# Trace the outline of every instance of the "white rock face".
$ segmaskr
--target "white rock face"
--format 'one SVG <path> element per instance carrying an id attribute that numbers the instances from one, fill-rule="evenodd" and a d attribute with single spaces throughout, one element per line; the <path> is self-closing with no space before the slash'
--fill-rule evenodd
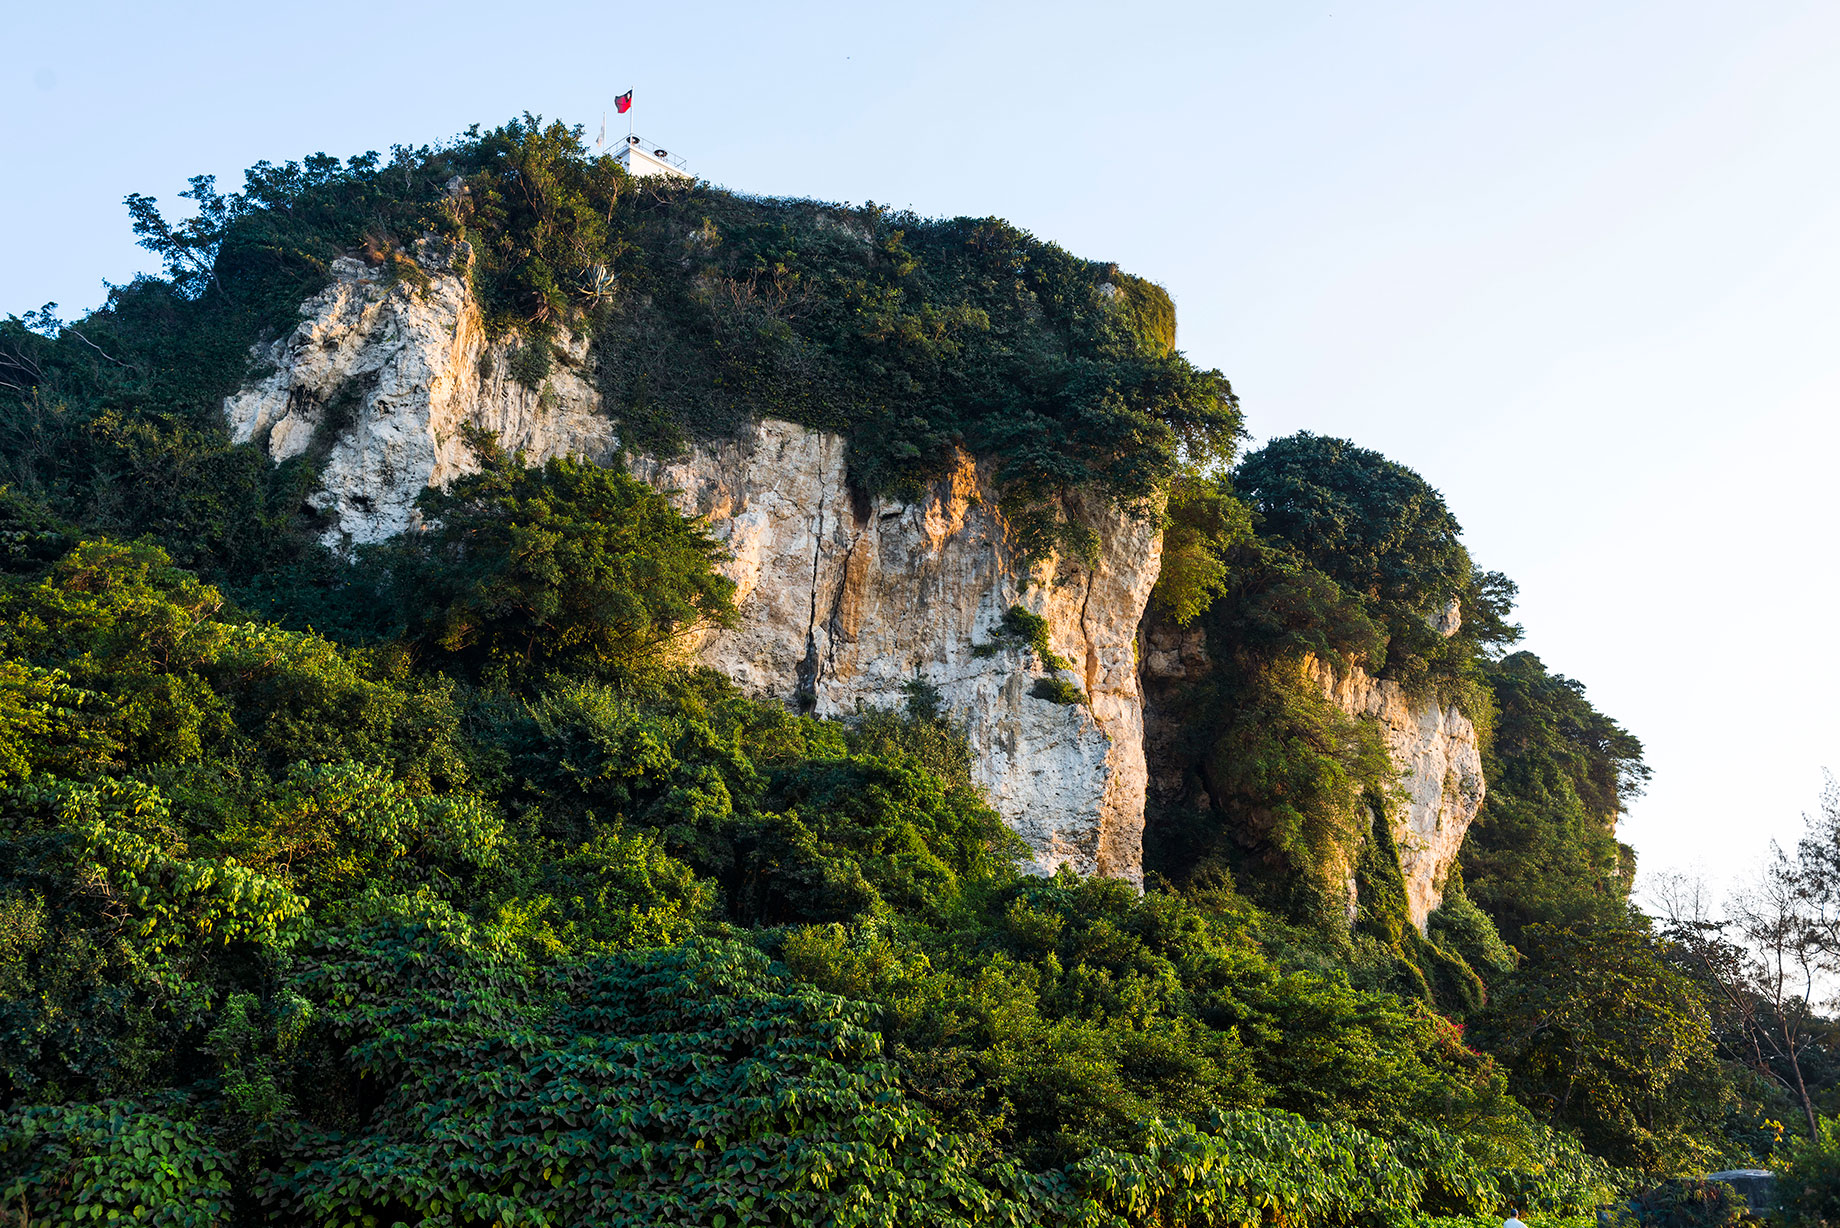
<path id="1" fill-rule="evenodd" d="M 869 500 L 847 486 L 843 438 L 769 420 L 731 441 L 702 446 L 676 461 L 634 460 L 633 470 L 703 517 L 734 553 L 725 570 L 737 581 L 738 627 L 706 637 L 699 655 L 749 691 L 829 716 L 904 702 L 904 684 L 924 679 L 967 727 L 978 784 L 1033 851 L 1033 868 L 1048 874 L 1060 865 L 1140 882 L 1145 783 L 1142 700 L 1136 677 L 1134 637 L 1161 559 L 1156 525 L 1104 508 L 1076 509 L 1101 535 L 1101 561 L 1091 569 L 1056 558 L 1023 572 L 986 471 L 967 456 L 918 503 Z M 417 525 L 415 497 L 474 468 L 462 428 L 476 425 L 534 461 L 568 453 L 608 461 L 619 449 L 593 383 L 586 342 L 563 338 L 554 370 L 538 393 L 511 381 L 509 346 L 489 345 L 463 277 L 465 248 L 451 258 L 423 243 L 417 255 L 430 283 L 420 290 L 349 258 L 335 262 L 333 284 L 305 304 L 296 330 L 256 354 L 274 370 L 225 401 L 235 439 L 260 441 L 277 462 L 318 447 L 327 455 L 314 505 L 328 515 L 327 544 L 339 548 L 381 540 Z M 1042 616 L 1089 704 L 1064 705 L 1029 694 L 1046 669 L 1023 644 L 996 635 L 1004 612 L 1017 603 Z"/>
<path id="2" fill-rule="evenodd" d="M 1305 668 L 1332 702 L 1349 715 L 1375 719 L 1381 731 L 1405 798 L 1394 810 L 1391 823 L 1413 922 L 1423 932 L 1429 914 L 1441 903 L 1444 881 L 1484 797 L 1485 788 L 1477 733 L 1472 723 L 1453 706 L 1442 705 L 1433 697 L 1411 700 L 1396 682 L 1375 680 L 1357 668 L 1337 669 L 1314 657 L 1306 657 Z"/>
<path id="3" fill-rule="evenodd" d="M 475 468 L 462 428 L 476 425 L 536 461 L 569 453 L 607 460 L 615 450 L 610 425 L 599 413 L 599 396 L 585 374 L 586 342 L 563 337 L 552 372 L 539 390 L 527 389 L 510 378 L 512 344 L 487 344 L 479 312 L 454 264 L 465 264 L 464 248 L 453 258 L 419 244 L 423 267 L 432 270 L 426 289 L 385 281 L 381 272 L 349 257 L 335 261 L 333 284 L 302 306 L 302 320 L 292 333 L 255 354 L 274 370 L 226 400 L 225 412 L 236 441 L 262 440 L 276 462 L 299 455 L 316 445 L 328 449 L 320 490 L 309 501 L 333 520 L 323 539 L 335 548 L 381 541 L 418 523 L 413 501 L 430 485 L 442 485 Z"/>
<path id="4" fill-rule="evenodd" d="M 1022 574 L 986 471 L 967 456 L 918 503 L 871 499 L 848 490 L 842 437 L 771 420 L 756 423 L 742 439 L 700 448 L 677 462 L 636 461 L 633 470 L 706 519 L 731 548 L 741 626 L 709 637 L 700 656 L 747 688 L 829 716 L 850 713 L 859 702 L 889 708 L 905 701 L 904 685 L 919 679 L 939 689 L 945 708 L 966 724 L 976 779 L 996 808 L 1029 843 L 1039 872 L 1061 866 L 1140 881 L 1145 780 L 1142 709 L 1133 646 L 1137 623 L 1161 564 L 1157 526 L 1110 511 L 1086 512 L 1105 545 L 1092 570 L 1054 559 Z M 1071 679 L 1090 697 L 1089 705 L 1058 703 L 1029 694 L 1047 671 L 1023 644 L 999 636 L 1002 615 L 1017 603 L 1048 620 L 1054 650 L 1072 661 Z"/>

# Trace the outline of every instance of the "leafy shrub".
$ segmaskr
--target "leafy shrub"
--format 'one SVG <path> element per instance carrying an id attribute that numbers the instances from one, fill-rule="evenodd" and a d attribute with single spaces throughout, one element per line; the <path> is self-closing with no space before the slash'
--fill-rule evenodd
<path id="1" fill-rule="evenodd" d="M 488 449 L 484 471 L 456 480 L 447 490 L 431 489 L 418 502 L 432 527 L 403 547 L 407 572 L 403 601 L 414 635 L 477 674 L 526 680 L 560 668 L 606 678 L 653 666 L 669 646 L 696 631 L 732 620 L 733 583 L 714 569 L 722 550 L 700 525 L 684 517 L 659 492 L 619 471 L 559 457 L 536 469 Z"/>
<path id="2" fill-rule="evenodd" d="M 1840 1221 L 1840 1121 L 1822 1115 L 1818 1120 L 1819 1131 L 1814 1137 L 1794 1137 L 1784 1141 L 1775 1163 L 1778 1218 L 1788 1224 L 1804 1228 Z"/>
<path id="3" fill-rule="evenodd" d="M 1710 1046 L 1712 1024 L 1699 987 L 1669 963 L 1659 943 L 1643 929 L 1626 921 L 1528 926 L 1521 945 L 1526 957 L 1517 971 L 1501 981 L 1476 1029 L 1478 1044 L 1501 1057 L 1518 1098 L 1544 1112 L 1555 1125 L 1575 1130 L 1596 1155 L 1654 1178 L 1686 1171 L 1702 1171 L 1715 1152 L 1712 1142 L 1732 1094 Z"/>
<path id="4" fill-rule="evenodd" d="M 1252 539 L 1250 511 L 1232 494 L 1230 485 L 1225 479 L 1187 472 L 1173 478 L 1168 487 L 1161 565 L 1152 598 L 1178 626 L 1185 627 L 1206 610 L 1214 598 L 1228 589 L 1231 551 Z"/>
<path id="5" fill-rule="evenodd" d="M 976 656 L 992 656 L 1004 641 L 1019 641 L 1032 651 L 1045 668 L 1056 670 L 1071 670 L 1074 663 L 1052 650 L 1051 629 L 1047 619 L 1020 605 L 1012 605 L 1001 618 L 993 640 L 976 648 Z"/>
<path id="6" fill-rule="evenodd" d="M 1591 705 L 1581 684 L 1549 672 L 1537 656 L 1521 651 L 1487 666 L 1483 674 L 1499 713 L 1483 763 L 1489 793 L 1460 853 L 1467 893 L 1497 920 L 1506 939 L 1519 944 L 1522 928 L 1537 922 L 1564 924 L 1620 917 L 1633 874 L 1633 858 L 1615 839 L 1615 823 L 1648 778 L 1640 741 Z"/>
<path id="7" fill-rule="evenodd" d="M 1459 871 L 1453 871 L 1453 881 L 1447 883 L 1442 901 L 1427 919 L 1428 936 L 1461 956 L 1473 968 L 1489 977 L 1514 970 L 1519 961 L 1519 954 L 1501 938 L 1491 917 L 1469 899 L 1463 887 Z"/>
<path id="8" fill-rule="evenodd" d="M 926 220 L 883 210 L 737 198 L 699 186 L 656 197 L 636 196 L 623 233 L 622 288 L 595 332 L 606 401 L 619 416 L 622 437 L 656 450 L 729 429 L 750 417 L 773 416 L 847 433 L 854 477 L 869 490 L 913 493 L 948 470 L 959 446 L 995 462 L 1006 515 L 1026 555 L 1061 547 L 1079 552 L 1084 537 L 1063 506 L 1081 490 L 1127 506 L 1151 497 L 1186 453 L 1201 461 L 1229 456 L 1239 415 L 1231 389 L 1218 372 L 1198 372 L 1167 346 L 1167 295 L 1106 265 L 1083 261 L 995 219 Z"/>
<path id="9" fill-rule="evenodd" d="M 884 720 L 856 732 L 754 703 L 718 676 L 704 675 L 690 686 L 623 695 L 606 688 L 574 683 L 544 694 L 506 736 L 554 832 L 574 837 L 609 821 L 656 832 L 666 848 L 721 886 L 731 916 L 751 923 L 841 919 L 898 908 L 923 911 L 953 897 L 962 881 L 1001 871 L 1015 851 L 1015 840 L 964 777 L 933 775 L 909 746 L 916 739 L 930 761 L 962 762 L 963 751 L 941 749 L 937 729 L 926 735 L 893 731 Z"/>
<path id="10" fill-rule="evenodd" d="M 1747 1217 L 1748 1207 L 1745 1201 L 1729 1184 L 1701 1179 L 1676 1178 L 1639 1193 L 1622 1207 L 1617 1221 L 1649 1228 L 1726 1228 Z"/>
<path id="11" fill-rule="evenodd" d="M 338 1045 L 383 1094 L 355 1133 L 299 1129 L 270 1160 L 267 1196 L 283 1214 L 345 1222 L 376 1215 L 440 1223 L 529 1220 L 647 1225 L 672 1217 L 742 1224 L 968 1222 L 995 1198 L 974 1181 L 957 1149 L 902 1100 L 875 1034 L 863 1026 L 860 1008 L 775 976 L 757 953 L 740 944 L 707 944 L 600 959 L 548 975 L 524 968 L 462 931 L 380 924 L 318 947 L 303 964 L 300 985 L 328 1016 Z M 521 1038 L 511 1046 L 496 1041 L 509 1029 Z"/>
<path id="12" fill-rule="evenodd" d="M 199 1120 L 195 1107 L 171 1096 L 162 1102 L 111 1101 L 15 1109 L 0 1119 L 0 1167 L 10 1175 L 0 1181 L 0 1198 L 8 1208 L 20 1207 L 33 1224 L 131 1221 L 175 1228 L 215 1228 L 233 1223 L 235 1158 L 212 1127 Z"/>
<path id="13" fill-rule="evenodd" d="M 1032 697 L 1064 705 L 1075 705 L 1088 703 L 1088 696 L 1075 684 L 1062 678 L 1042 678 L 1036 680 L 1029 692 Z"/>
<path id="14" fill-rule="evenodd" d="M 1503 1162 L 1532 1148 L 1528 1126 L 1505 1100 L 1491 1067 L 1416 1009 L 1352 987 L 1342 972 L 1288 973 L 1266 956 L 1245 903 L 1216 896 L 1202 903 L 1156 892 L 1139 897 L 1123 882 L 1075 879 L 1065 872 L 1053 879 L 1026 878 L 975 891 L 929 926 L 880 921 L 797 929 L 785 937 L 782 956 L 797 974 L 828 990 L 878 1004 L 880 1028 L 903 1060 L 906 1084 L 953 1132 L 1036 1163 L 1065 1162 L 1097 1146 L 1124 1146 L 1147 1116 L 1203 1122 L 1214 1108 L 1281 1108 L 1390 1134 L 1461 1105 L 1472 1129 L 1485 1120 L 1504 1142 Z"/>
<path id="15" fill-rule="evenodd" d="M 906 757 L 942 783 L 956 789 L 972 789 L 972 757 L 963 726 L 943 711 L 940 691 L 918 678 L 904 685 L 907 698 L 901 711 L 861 707 L 851 722 L 851 744 L 857 751 L 885 757 Z"/>
<path id="16" fill-rule="evenodd" d="M 1467 704 L 1480 696 L 1479 688 L 1449 685 L 1472 677 L 1477 656 L 1489 656 L 1520 637 L 1520 628 L 1505 621 L 1516 589 L 1504 576 L 1474 568 L 1460 538 L 1460 527 L 1437 493 L 1417 473 L 1347 441 L 1303 433 L 1274 441 L 1245 459 L 1234 473 L 1237 486 L 1256 513 L 1260 532 L 1315 570 L 1321 571 L 1361 602 L 1386 631 L 1388 645 L 1379 671 L 1417 693 L 1443 682 L 1442 699 L 1458 701 L 1481 724 L 1487 711 Z M 1455 629 L 1441 623 L 1453 600 L 1459 617 Z"/>
<path id="17" fill-rule="evenodd" d="M 90 740 L 92 764 L 106 743 L 119 744 L 118 755 L 139 764 L 192 765 L 219 758 L 272 773 L 286 772 L 296 761 L 385 761 L 409 783 L 435 789 L 466 775 L 454 749 L 455 722 L 449 682 L 412 675 L 402 653 L 353 651 L 314 636 L 235 620 L 220 593 L 182 570 L 157 546 L 100 541 L 80 543 L 35 582 L 0 586 L 0 614 L 10 631 L 3 649 L 38 668 L 59 669 L 71 684 L 98 698 L 84 699 L 66 737 Z M 45 747 L 49 767 L 69 752 Z"/>
<path id="18" fill-rule="evenodd" d="M 711 927 L 718 902 L 715 885 L 669 855 L 654 835 L 616 829 L 598 831 L 583 842 L 532 840 L 524 844 L 495 886 L 493 926 L 509 940 L 538 955 L 557 958 L 676 945 Z"/>
<path id="19" fill-rule="evenodd" d="M 36 771 L 48 770 L 68 775 L 83 775 L 112 763 L 121 747 L 106 727 L 104 696 L 72 685 L 64 672 L 14 660 L 0 660 L 0 787 L 31 776 Z"/>
<path id="20" fill-rule="evenodd" d="M 522 340 L 514 349 L 509 357 L 508 370 L 513 380 L 527 389 L 537 391 L 548 377 L 553 367 L 553 355 L 549 342 L 541 338 Z"/>
<path id="21" fill-rule="evenodd" d="M 1376 603 L 1396 630 L 1411 617 L 1435 616 L 1469 579 L 1470 561 L 1460 541 L 1460 527 L 1437 493 L 1413 471 L 1348 441 L 1302 433 L 1272 442 L 1244 459 L 1235 472 L 1237 486 L 1259 517 L 1261 531 L 1278 539 L 1351 592 Z"/>

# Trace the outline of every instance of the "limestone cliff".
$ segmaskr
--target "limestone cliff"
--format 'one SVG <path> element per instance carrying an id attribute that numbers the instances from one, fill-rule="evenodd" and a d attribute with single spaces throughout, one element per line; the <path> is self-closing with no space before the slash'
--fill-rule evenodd
<path id="1" fill-rule="evenodd" d="M 673 459 L 633 458 L 633 469 L 701 516 L 730 548 L 741 622 L 700 645 L 701 657 L 751 691 L 825 716 L 902 702 L 906 683 L 919 679 L 937 688 L 947 709 L 966 725 L 979 785 L 1032 849 L 1034 868 L 1047 873 L 1060 865 L 1140 881 L 1145 777 L 1135 640 L 1137 625 L 1161 561 L 1156 526 L 1106 507 L 1070 508 L 1098 531 L 1101 549 L 1093 567 L 1054 558 L 1025 570 L 999 512 L 989 470 L 962 454 L 954 471 L 914 503 L 868 498 L 847 481 L 844 439 L 784 422 L 765 421 Z M 515 342 L 489 344 L 464 279 L 465 247 L 450 254 L 425 243 L 417 253 L 428 284 L 392 281 L 356 259 L 338 260 L 330 287 L 305 304 L 296 330 L 256 353 L 269 370 L 225 402 L 234 437 L 261 442 L 276 461 L 319 448 L 325 458 L 313 504 L 326 517 L 325 541 L 335 547 L 378 541 L 416 525 L 413 501 L 429 485 L 447 482 L 473 466 L 463 429 L 476 426 L 536 459 L 565 453 L 608 461 L 619 448 L 591 378 L 586 344 L 563 337 L 554 368 L 535 391 L 513 381 Z M 997 635 L 1004 612 L 1017 603 L 1046 618 L 1054 651 L 1070 659 L 1087 704 L 1064 704 L 1030 694 L 1044 670 L 1025 646 Z"/>
<path id="2" fill-rule="evenodd" d="M 1458 709 L 1431 696 L 1410 697 L 1396 682 L 1375 679 L 1356 667 L 1338 667 L 1306 655 L 1303 671 L 1343 713 L 1374 721 L 1383 737 L 1400 789 L 1399 801 L 1390 811 L 1390 827 L 1396 845 L 1411 918 L 1422 933 L 1430 913 L 1441 902 L 1445 880 L 1483 800 L 1485 787 L 1476 728 Z M 1200 678 L 1211 664 L 1204 635 L 1198 628 L 1178 629 L 1152 619 L 1144 628 L 1143 671 L 1149 703 L 1146 715 L 1150 792 L 1166 800 L 1175 801 L 1184 786 L 1172 747 L 1177 731 L 1161 711 L 1159 701 L 1177 687 Z M 1457 631 L 1461 612 L 1454 607 L 1444 612 L 1436 626 L 1446 636 Z"/>
<path id="3" fill-rule="evenodd" d="M 986 470 L 962 453 L 955 470 L 915 503 L 869 498 L 849 489 L 841 437 L 765 420 L 736 440 L 696 448 L 679 461 L 636 460 L 635 472 L 677 495 L 684 508 L 706 517 L 733 552 L 728 572 L 737 582 L 742 626 L 710 637 L 701 656 L 744 686 L 827 715 L 846 715 L 859 703 L 893 707 L 916 678 L 938 688 L 946 707 L 966 724 L 977 778 L 993 804 L 1028 841 L 1043 872 L 1061 865 L 1140 881 L 1144 774 L 1141 707 L 1134 656 L 1134 632 L 1161 560 L 1157 527 L 1108 510 L 1086 511 L 1105 545 L 1093 568 L 1052 559 L 1025 573 L 1011 544 Z M 1043 671 L 1026 647 L 998 635 L 1003 613 L 1017 603 L 1047 619 L 1055 651 L 1068 658 L 1089 704 L 1060 704 L 1029 693 Z"/>

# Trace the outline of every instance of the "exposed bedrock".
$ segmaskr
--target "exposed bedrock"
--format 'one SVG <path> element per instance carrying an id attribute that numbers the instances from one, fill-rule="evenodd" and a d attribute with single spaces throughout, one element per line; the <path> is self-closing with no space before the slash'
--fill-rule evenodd
<path id="1" fill-rule="evenodd" d="M 750 691 L 824 716 L 901 703 L 914 679 L 936 687 L 947 710 L 966 725 L 978 784 L 1030 846 L 1035 870 L 1061 866 L 1140 881 L 1146 766 L 1134 636 L 1160 564 L 1160 538 L 1154 523 L 1099 504 L 1068 509 L 1098 531 L 1100 550 L 1093 566 L 1054 557 L 1026 568 L 999 512 L 989 468 L 962 454 L 951 472 L 913 503 L 872 498 L 850 487 L 842 437 L 770 419 L 671 459 L 633 458 L 632 469 L 706 521 L 733 553 L 725 568 L 737 584 L 739 625 L 705 637 L 700 657 Z M 260 443 L 277 462 L 316 449 L 325 457 L 313 503 L 326 517 L 325 541 L 336 548 L 378 541 L 417 525 L 416 496 L 473 468 L 465 428 L 476 427 L 535 460 L 566 453 L 608 462 L 619 448 L 595 387 L 586 342 L 561 336 L 549 372 L 534 389 L 517 382 L 517 342 L 490 342 L 454 257 L 425 245 L 418 251 L 428 284 L 393 281 L 355 258 L 337 261 L 331 286 L 305 304 L 296 330 L 255 353 L 267 370 L 224 404 L 235 438 Z M 1003 613 L 1018 604 L 1047 619 L 1052 645 L 1089 702 L 1065 705 L 1030 693 L 1047 671 L 1023 643 L 999 635 Z"/>
<path id="2" fill-rule="evenodd" d="M 1379 726 L 1403 793 L 1403 800 L 1390 811 L 1391 831 L 1397 847 L 1411 918 L 1422 933 L 1429 915 L 1441 902 L 1444 884 L 1470 825 L 1480 809 L 1485 791 L 1480 750 L 1475 725 L 1455 707 L 1431 695 L 1411 697 L 1396 682 L 1374 679 L 1355 667 L 1338 669 L 1312 657 L 1305 667 L 1335 705 L 1352 716 L 1372 718 Z"/>

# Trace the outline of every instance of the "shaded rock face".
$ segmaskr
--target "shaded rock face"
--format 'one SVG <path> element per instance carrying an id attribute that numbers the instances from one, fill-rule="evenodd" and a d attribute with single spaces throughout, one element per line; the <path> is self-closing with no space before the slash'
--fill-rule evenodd
<path id="1" fill-rule="evenodd" d="M 1091 567 L 1055 557 L 1026 569 L 1008 535 L 987 468 L 962 454 L 952 472 L 914 503 L 873 499 L 849 487 L 842 437 L 773 420 L 673 459 L 633 458 L 631 469 L 706 521 L 733 553 L 724 569 L 737 583 L 738 626 L 705 636 L 697 654 L 751 692 L 824 716 L 904 703 L 906 685 L 919 679 L 937 689 L 945 709 L 966 727 L 978 785 L 1031 848 L 1033 869 L 1048 874 L 1061 865 L 1140 882 L 1144 799 L 1143 708 L 1136 673 L 1135 632 L 1161 561 L 1156 523 L 1104 507 L 1070 508 L 1100 533 L 1100 559 Z M 415 497 L 475 468 L 463 428 L 476 426 L 534 461 L 567 453 L 606 463 L 620 451 L 592 379 L 585 341 L 561 337 L 554 367 L 538 391 L 512 380 L 514 343 L 489 343 L 463 277 L 465 248 L 449 254 L 424 247 L 417 254 L 430 276 L 425 288 L 390 282 L 358 260 L 340 259 L 329 288 L 304 304 L 298 328 L 255 354 L 271 370 L 225 401 L 235 439 L 260 443 L 277 462 L 316 449 L 325 457 L 313 506 L 326 516 L 325 542 L 336 549 L 377 541 L 419 526 Z M 1054 651 L 1073 662 L 1065 675 L 1089 696 L 1086 704 L 1064 704 L 1030 694 L 1047 670 L 1024 644 L 1000 635 L 1002 616 L 1014 604 L 1046 618 Z"/>
<path id="2" fill-rule="evenodd" d="M 1147 613 L 1139 629 L 1140 686 L 1145 696 L 1144 711 L 1147 801 L 1163 806 L 1181 805 L 1190 785 L 1178 745 L 1184 731 L 1179 700 L 1183 688 L 1204 678 L 1212 667 L 1205 634 L 1198 625 L 1180 629 L 1159 613 Z M 1209 803 L 1205 793 L 1189 799 L 1205 808 Z"/>
<path id="3" fill-rule="evenodd" d="M 1473 723 L 1454 707 L 1429 696 L 1412 698 L 1395 682 L 1374 679 L 1356 667 L 1338 668 L 1312 656 L 1304 657 L 1303 670 L 1333 704 L 1349 716 L 1373 720 L 1381 732 L 1401 793 L 1389 816 L 1412 921 L 1423 933 L 1430 913 L 1441 903 L 1444 885 L 1468 829 L 1481 807 L 1485 790 L 1479 742 Z M 1180 804 L 1189 786 L 1176 746 L 1181 730 L 1165 709 L 1182 687 L 1202 679 L 1212 666 L 1204 633 L 1197 627 L 1182 629 L 1151 617 L 1141 630 L 1149 797 L 1162 804 Z M 1443 634 L 1454 634 L 1460 625 L 1460 609 L 1453 604 L 1435 623 Z M 1346 868 L 1350 919 L 1356 903 L 1351 856 Z"/>

